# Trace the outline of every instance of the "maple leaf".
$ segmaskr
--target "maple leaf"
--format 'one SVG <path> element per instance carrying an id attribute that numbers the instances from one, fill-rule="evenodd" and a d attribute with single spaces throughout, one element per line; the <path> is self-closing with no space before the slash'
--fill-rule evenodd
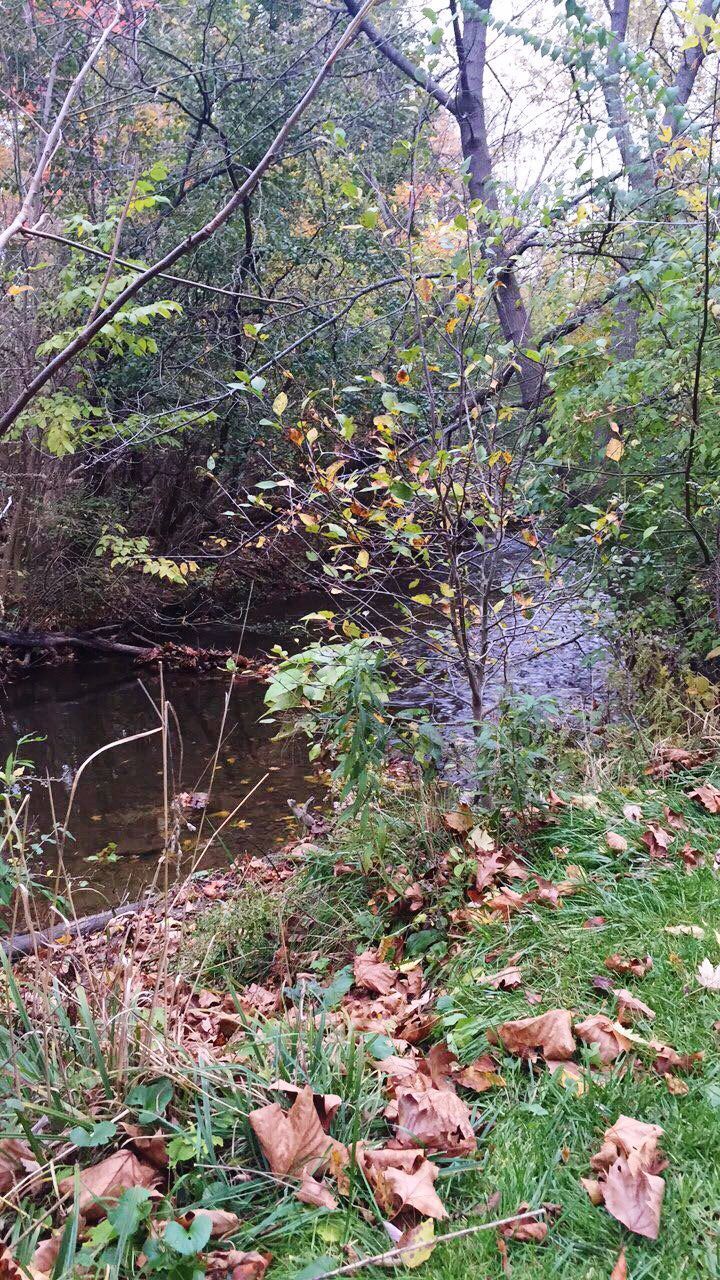
<path id="1" fill-rule="evenodd" d="M 601 1061 L 606 1064 L 613 1062 L 621 1053 L 628 1050 L 631 1046 L 631 1042 L 623 1033 L 622 1028 L 605 1015 L 599 1014 L 590 1016 L 583 1021 L 576 1024 L 574 1029 L 579 1038 L 592 1047 L 596 1049 Z"/>
<path id="2" fill-rule="evenodd" d="M 357 986 L 381 995 L 387 995 L 394 989 L 398 976 L 397 970 L 392 969 L 390 965 L 379 960 L 377 952 L 372 950 L 368 950 L 355 958 L 353 967 L 355 982 Z"/>
<path id="3" fill-rule="evenodd" d="M 248 1119 L 272 1172 L 278 1175 L 300 1177 L 306 1169 L 312 1174 L 327 1166 L 331 1153 L 336 1152 L 343 1162 L 347 1162 L 348 1156 L 346 1148 L 324 1132 L 319 1117 L 312 1088 L 308 1086 L 301 1090 L 287 1113 L 275 1102 L 250 1112 Z"/>
<path id="4" fill-rule="evenodd" d="M 367 1150 L 359 1143 L 356 1149 L 358 1163 L 374 1192 L 378 1205 L 391 1219 L 397 1217 L 406 1206 L 417 1210 L 422 1216 L 437 1219 L 448 1217 L 446 1210 L 433 1187 L 439 1173 L 437 1167 L 427 1160 L 422 1151 L 385 1149 Z"/>
<path id="5" fill-rule="evenodd" d="M 562 1009 L 552 1009 L 543 1014 L 523 1019 L 505 1022 L 496 1029 L 494 1033 L 507 1051 L 523 1057 L 534 1056 L 534 1051 L 539 1050 L 544 1057 L 561 1061 L 569 1059 L 575 1051 L 576 1045 L 572 1032 L 572 1023 L 569 1011 Z"/>

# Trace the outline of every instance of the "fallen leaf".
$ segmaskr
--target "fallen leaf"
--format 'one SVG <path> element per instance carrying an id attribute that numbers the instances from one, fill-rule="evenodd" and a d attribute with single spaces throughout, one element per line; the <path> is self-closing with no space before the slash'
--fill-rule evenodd
<path id="1" fill-rule="evenodd" d="M 623 1026 L 632 1026 L 636 1016 L 653 1021 L 656 1016 L 656 1012 L 625 988 L 613 990 L 617 1003 L 618 1019 Z"/>
<path id="2" fill-rule="evenodd" d="M 342 1103 L 342 1099 L 339 1095 L 318 1093 L 313 1091 L 313 1100 L 324 1131 L 328 1132 L 331 1123 Z M 296 1098 L 304 1089 L 293 1083 L 277 1079 L 265 1086 L 269 1090 L 274 1090 Z"/>
<path id="3" fill-rule="evenodd" d="M 468 805 L 460 805 L 457 809 L 443 813 L 442 818 L 443 823 L 448 830 L 452 832 L 464 835 L 471 831 L 475 825 L 475 819 Z"/>
<path id="4" fill-rule="evenodd" d="M 658 1074 L 665 1075 L 671 1072 L 689 1072 L 695 1070 L 703 1062 L 704 1054 L 701 1050 L 683 1054 L 679 1054 L 673 1047 L 656 1040 L 649 1040 L 649 1047 L 653 1050 L 655 1057 L 652 1064 L 654 1069 Z"/>
<path id="5" fill-rule="evenodd" d="M 202 1209 L 190 1211 L 183 1216 L 183 1226 L 188 1227 L 194 1219 L 200 1215 L 210 1219 L 211 1229 L 210 1234 L 212 1238 L 222 1239 L 237 1230 L 240 1225 L 241 1220 L 238 1215 L 232 1212 L 219 1209 Z"/>
<path id="6" fill-rule="evenodd" d="M 315 1180 L 308 1171 L 304 1168 L 300 1187 L 295 1193 L 296 1198 L 303 1203 L 316 1207 L 322 1207 L 332 1210 L 338 1209 L 338 1203 L 324 1182 Z"/>
<path id="7" fill-rule="evenodd" d="M 262 1280 L 273 1258 L 270 1253 L 249 1252 L 232 1250 L 228 1251 L 216 1251 L 205 1257 L 205 1280 Z"/>
<path id="8" fill-rule="evenodd" d="M 475 1092 L 482 1093 L 492 1088 L 503 1087 L 506 1083 L 504 1078 L 497 1073 L 495 1061 L 488 1055 L 483 1055 L 473 1063 L 455 1072 L 454 1078 L 457 1083 Z"/>
<path id="9" fill-rule="evenodd" d="M 626 1051 L 631 1047 L 631 1042 L 623 1033 L 622 1028 L 605 1015 L 599 1014 L 590 1016 L 580 1023 L 576 1023 L 574 1029 L 577 1036 L 587 1044 L 596 1048 L 601 1061 L 606 1064 L 613 1062 L 621 1053 Z"/>
<path id="10" fill-rule="evenodd" d="M 402 1263 L 408 1269 L 416 1269 L 431 1257 L 434 1247 L 434 1221 L 429 1218 L 403 1232 L 398 1241 L 398 1247 L 409 1249 L 401 1257 Z"/>
<path id="11" fill-rule="evenodd" d="M 546 1059 L 566 1060 L 573 1056 L 576 1048 L 569 1011 L 562 1009 L 554 1009 L 540 1015 L 504 1023 L 493 1032 L 507 1051 L 525 1057 L 532 1055 L 533 1051 L 539 1050 Z"/>
<path id="12" fill-rule="evenodd" d="M 668 826 L 675 830 L 681 830 L 685 829 L 687 825 L 686 820 L 683 814 L 677 811 L 671 810 L 668 805 L 664 805 L 663 810 L 665 820 Z"/>
<path id="13" fill-rule="evenodd" d="M 704 958 L 700 964 L 697 971 L 697 980 L 699 984 L 709 990 L 716 991 L 720 991 L 720 965 L 714 966 L 708 958 Z"/>
<path id="14" fill-rule="evenodd" d="M 516 966 L 509 965 L 493 974 L 485 974 L 480 976 L 477 980 L 480 986 L 488 986 L 495 989 L 510 990 L 522 984 L 522 977 L 521 970 Z"/>
<path id="15" fill-rule="evenodd" d="M 677 851 L 685 866 L 688 871 L 697 869 L 703 863 L 704 854 L 700 851 L 694 848 L 689 842 L 685 842 L 685 844 Z"/>
<path id="16" fill-rule="evenodd" d="M 613 831 L 607 831 L 605 837 L 605 841 L 609 850 L 618 853 L 625 852 L 628 847 L 628 841 L 620 834 Z"/>
<path id="17" fill-rule="evenodd" d="M 102 1161 L 79 1172 L 79 1190 L 78 1207 L 80 1216 L 90 1223 L 96 1223 L 105 1216 L 108 1206 L 116 1204 L 124 1190 L 135 1187 L 156 1188 L 160 1176 L 158 1170 L 150 1164 L 141 1160 L 130 1150 L 120 1150 Z M 75 1178 L 71 1173 L 58 1184 L 60 1195 L 73 1197 Z"/>
<path id="18" fill-rule="evenodd" d="M 691 752 L 684 748 L 665 746 L 657 746 L 653 753 L 653 762 L 645 771 L 647 776 L 667 777 L 670 772 L 681 769 L 691 768 L 701 763 L 707 759 L 710 753 L 706 750 Z"/>
<path id="19" fill-rule="evenodd" d="M 287 1114 L 276 1102 L 250 1112 L 248 1119 L 272 1172 L 281 1176 L 301 1177 L 305 1169 L 314 1174 L 327 1166 L 331 1153 L 335 1151 L 344 1162 L 348 1158 L 346 1148 L 324 1132 L 315 1104 L 313 1090 L 307 1085 L 298 1095 Z"/>
<path id="20" fill-rule="evenodd" d="M 667 831 L 656 823 L 650 823 L 646 831 L 641 838 L 643 843 L 647 846 L 651 857 L 657 859 L 665 857 L 668 848 L 675 838 L 673 834 Z"/>
<path id="21" fill-rule="evenodd" d="M 720 813 L 720 790 L 711 783 L 707 782 L 700 785 L 688 793 L 689 797 L 697 799 L 710 814 L 716 814 Z"/>
<path id="22" fill-rule="evenodd" d="M 606 923 L 606 918 L 602 916 L 595 916 L 587 919 L 583 924 L 583 928 L 588 929 L 598 929 L 603 928 Z"/>
<path id="23" fill-rule="evenodd" d="M 622 811 L 625 818 L 629 821 L 637 822 L 641 821 L 643 816 L 641 807 L 637 804 L 633 803 L 626 803 L 623 807 Z"/>
<path id="24" fill-rule="evenodd" d="M 353 967 L 355 982 L 357 986 L 381 995 L 387 995 L 394 989 L 398 976 L 397 970 L 392 969 L 390 965 L 379 960 L 376 951 L 368 950 L 355 958 Z"/>
<path id="25" fill-rule="evenodd" d="M 391 1104 L 391 1113 L 396 1125 L 396 1138 L 403 1147 L 421 1145 L 428 1151 L 452 1155 L 468 1154 L 476 1149 L 476 1139 L 470 1119 L 469 1109 L 466 1103 L 454 1093 L 446 1089 L 431 1088 L 426 1090 L 402 1087 L 397 1090 L 395 1102 Z"/>
<path id="26" fill-rule="evenodd" d="M 613 1126 L 606 1130 L 601 1151 L 591 1159 L 591 1165 L 598 1174 L 597 1180 L 582 1180 L 595 1204 L 599 1194 L 609 1213 L 635 1233 L 655 1240 L 658 1234 L 661 1208 L 665 1187 L 664 1180 L 658 1176 L 667 1163 L 658 1151 L 658 1141 L 663 1132 L 661 1127 L 621 1115 Z"/>
<path id="27" fill-rule="evenodd" d="M 686 1096 L 689 1092 L 689 1085 L 683 1080 L 678 1077 L 667 1073 L 664 1077 L 666 1087 L 671 1094 L 675 1096 Z"/>
<path id="28" fill-rule="evenodd" d="M 478 858 L 475 882 L 475 887 L 478 892 L 482 892 L 486 888 L 493 884 L 498 874 L 503 869 L 504 857 L 499 851 L 494 851 L 484 858 Z"/>
<path id="29" fill-rule="evenodd" d="M 359 1167 L 372 1188 L 379 1207 L 389 1218 L 394 1218 L 406 1207 L 414 1208 L 425 1217 L 442 1220 L 448 1215 L 433 1186 L 439 1173 L 437 1167 L 425 1158 L 424 1153 L 420 1151 L 383 1149 L 367 1150 L 359 1144 L 356 1150 Z"/>
<path id="30" fill-rule="evenodd" d="M 695 925 L 679 924 L 674 926 L 665 926 L 663 931 L 670 935 L 677 936 L 685 935 L 693 937 L 697 939 L 703 939 L 705 936 L 705 931 L 702 927 Z"/>
<path id="31" fill-rule="evenodd" d="M 548 1235 L 548 1224 L 543 1217 L 527 1218 L 507 1223 L 499 1228 L 500 1235 L 506 1239 L 528 1243 L 542 1243 Z M 528 1212 L 530 1207 L 527 1203 L 522 1203 L 518 1209 L 518 1215 Z"/>
<path id="32" fill-rule="evenodd" d="M 29 1175 L 35 1174 L 40 1170 L 40 1166 L 28 1144 L 22 1139 L 10 1137 L 0 1140 L 0 1195 L 7 1195 L 16 1183 L 24 1179 Z"/>
<path id="33" fill-rule="evenodd" d="M 158 1131 L 154 1134 L 150 1135 L 143 1134 L 141 1126 L 125 1122 L 121 1126 L 125 1132 L 132 1140 L 132 1145 L 137 1154 L 141 1155 L 158 1169 L 167 1168 L 169 1161 L 167 1149 L 167 1137 L 162 1131 Z"/>
<path id="34" fill-rule="evenodd" d="M 654 965 L 652 959 L 649 955 L 642 958 L 625 958 L 616 952 L 605 958 L 604 964 L 606 968 L 622 975 L 630 975 L 640 979 L 644 977 Z"/>
<path id="35" fill-rule="evenodd" d="M 30 1265 L 31 1273 L 50 1274 L 53 1269 L 59 1253 L 62 1239 L 62 1232 L 57 1232 L 48 1239 L 39 1243 L 33 1254 Z"/>

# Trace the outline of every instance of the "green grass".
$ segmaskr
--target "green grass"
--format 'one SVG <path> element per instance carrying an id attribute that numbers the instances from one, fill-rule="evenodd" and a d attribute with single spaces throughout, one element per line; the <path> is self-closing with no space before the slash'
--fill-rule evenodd
<path id="1" fill-rule="evenodd" d="M 718 884 L 713 862 L 720 840 L 720 823 L 685 796 L 691 781 L 670 786 L 642 783 L 636 792 L 609 791 L 592 810 L 574 804 L 559 810 L 552 824 L 513 834 L 533 872 L 558 882 L 579 866 L 583 878 L 557 911 L 540 903 L 526 906 L 505 923 L 480 923 L 458 940 L 451 935 L 452 910 L 465 901 L 469 860 L 426 803 L 389 800 L 386 812 L 339 830 L 272 902 L 252 888 L 230 904 L 207 913 L 186 967 L 196 967 L 196 981 L 228 988 L 266 976 L 280 941 L 290 942 L 290 969 L 313 973 L 311 983 L 286 990 L 286 1013 L 248 1027 L 229 1063 L 203 1066 L 177 1051 L 166 1058 L 173 1099 L 147 1130 L 160 1127 L 174 1145 L 167 1197 L 155 1211 L 162 1220 L 193 1207 L 221 1207 L 240 1215 L 234 1247 L 270 1250 L 274 1259 L 268 1280 L 290 1280 L 320 1256 L 342 1262 L 388 1249 L 390 1242 L 369 1188 L 355 1170 L 350 1195 L 335 1214 L 298 1204 L 290 1185 L 269 1178 L 247 1117 L 253 1108 L 277 1097 L 266 1086 L 278 1077 L 344 1098 L 331 1131 L 343 1142 L 386 1142 L 391 1134 L 383 1115 L 386 1101 L 370 1045 L 322 1008 L 322 988 L 353 953 L 385 936 L 403 937 L 407 955 L 416 950 L 438 995 L 441 1031 L 465 1062 L 487 1049 L 486 1030 L 502 1021 L 564 1006 L 580 1017 L 614 1010 L 613 997 L 592 985 L 597 974 L 628 987 L 657 1012 L 655 1022 L 635 1024 L 638 1033 L 705 1056 L 684 1097 L 672 1094 L 642 1050 L 607 1076 L 588 1075 L 584 1092 L 508 1055 L 500 1056 L 504 1087 L 468 1097 L 479 1145 L 473 1159 L 435 1159 L 441 1171 L 437 1188 L 451 1216 L 437 1234 L 483 1223 L 482 1202 L 498 1193 L 497 1217 L 514 1214 L 521 1204 L 557 1203 L 563 1209 L 543 1245 L 508 1242 L 513 1280 L 608 1280 L 619 1249 L 626 1246 L 630 1278 L 720 1277 L 716 1239 L 720 1217 L 720 1064 L 715 1023 L 720 1017 L 720 997 L 699 987 L 695 973 L 703 957 L 720 963 Z M 5 973 L 8 1030 L 0 1030 L 2 1133 L 27 1133 L 41 1116 L 48 1120 L 33 1140 L 39 1158 L 60 1160 L 56 1175 L 95 1162 L 118 1147 L 119 1136 L 102 1147 L 61 1157 L 69 1126 L 114 1117 L 125 1107 L 137 1118 L 132 1088 L 159 1074 L 141 1045 L 149 1020 L 141 1000 L 127 1009 L 116 990 L 102 1014 L 60 986 L 52 987 L 41 1018 Z M 580 1184 L 605 1131 L 621 1113 L 663 1125 L 668 1166 L 660 1238 L 654 1243 L 634 1237 L 589 1199 Z M 640 839 L 646 824 L 627 823 L 620 812 L 627 798 L 639 799 L 645 818 L 662 822 L 664 804 L 688 815 L 687 839 L 705 854 L 705 865 L 688 874 L 679 862 L 653 863 Z M 494 1231 L 438 1247 L 418 1272 L 429 1280 L 499 1279 L 503 1274 Z M 91 1278 L 135 1275 L 147 1228 L 142 1223 L 110 1242 L 95 1228 L 64 1274 L 81 1262 Z M 6 1235 L 21 1261 L 29 1260 L 44 1213 L 53 1211 L 56 1200 L 50 1188 L 42 1199 L 24 1198 L 19 1212 L 0 1209 Z M 610 953 L 653 957 L 653 968 L 643 981 L 609 974 L 602 961 Z M 524 980 L 518 992 L 495 991 L 479 984 L 477 976 L 501 967 L 516 955 Z M 409 914 L 398 892 L 409 877 L 422 883 L 425 900 L 419 915 Z M 153 1272 L 170 1280 L 190 1280 L 192 1266 L 166 1254 Z M 603 839 L 608 828 L 627 836 L 628 852 L 610 855 Z M 664 932 L 678 923 L 703 926 L 704 939 Z M 585 928 L 588 918 L 604 916 L 602 928 Z M 530 1005 L 524 992 L 536 992 L 541 1002 Z M 71 1213 L 68 1240 L 79 1223 Z M 349 870 L 332 874 L 339 859 Z"/>

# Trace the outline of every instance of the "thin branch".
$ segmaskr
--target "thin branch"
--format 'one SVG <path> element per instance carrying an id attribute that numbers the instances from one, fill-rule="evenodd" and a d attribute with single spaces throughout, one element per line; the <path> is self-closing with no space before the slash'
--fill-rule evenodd
<path id="1" fill-rule="evenodd" d="M 453 96 L 445 91 L 428 73 L 414 64 L 384 36 L 371 22 L 363 21 L 361 28 L 364 34 L 393 65 L 417 85 L 422 88 L 442 106 L 452 114 L 456 115 L 456 104 Z M 362 5 L 357 0 L 343 0 L 350 15 L 356 16 L 360 13 Z"/>
<path id="2" fill-rule="evenodd" d="M 118 2 L 113 20 L 102 32 L 68 89 L 51 129 L 48 133 L 34 171 L 19 209 L 16 215 L 4 230 L 0 232 L 0 257 L 4 254 L 6 245 L 22 226 L 29 216 L 35 199 L 42 187 L 46 170 L 62 141 L 62 128 L 71 105 L 95 62 L 102 51 L 120 19 L 120 8 Z"/>
<path id="3" fill-rule="evenodd" d="M 160 275 L 181 258 L 209 239 L 230 220 L 233 214 L 253 192 L 267 171 L 277 159 L 294 127 L 318 93 L 331 71 L 337 59 L 360 32 L 365 17 L 377 0 L 366 0 L 362 7 L 333 48 L 309 87 L 288 116 L 264 155 L 250 174 L 224 206 L 199 230 L 190 234 L 163 257 L 140 273 L 92 322 L 85 325 L 75 337 L 37 374 L 0 419 L 0 435 L 4 435 L 35 396 L 61 369 L 90 344 L 93 339 L 139 290 Z"/>

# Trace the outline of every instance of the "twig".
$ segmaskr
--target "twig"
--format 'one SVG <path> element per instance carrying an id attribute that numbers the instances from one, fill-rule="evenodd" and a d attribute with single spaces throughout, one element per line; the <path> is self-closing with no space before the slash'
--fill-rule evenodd
<path id="1" fill-rule="evenodd" d="M 509 1217 L 458 1230 L 429 1240 L 396 1247 L 383 1253 L 361 1259 L 332 1270 L 321 1273 L 315 1280 L 330 1280 L 335 1277 L 351 1274 L 368 1266 L 381 1266 L 412 1253 L 482 1232 L 545 1216 L 546 1209 L 540 1208 Z"/>

